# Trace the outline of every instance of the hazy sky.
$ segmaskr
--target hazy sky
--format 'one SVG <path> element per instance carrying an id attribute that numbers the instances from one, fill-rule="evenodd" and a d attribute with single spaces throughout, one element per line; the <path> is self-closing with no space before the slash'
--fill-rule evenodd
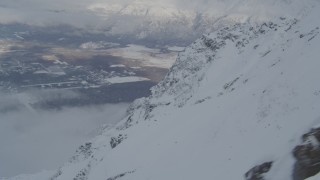
<path id="1" fill-rule="evenodd" d="M 30 24 L 45 25 L 49 25 L 57 23 L 64 23 L 81 26 L 88 26 L 102 22 L 102 17 L 100 17 L 88 10 L 89 7 L 96 4 L 102 4 L 106 5 L 119 4 L 124 5 L 132 2 L 137 0 L 0 0 L 0 23 L 21 22 Z M 177 7 L 180 9 L 188 9 L 192 10 L 197 9 L 208 9 L 208 7 L 218 9 L 224 1 L 218 0 L 211 1 L 205 0 L 199 0 L 195 1 L 191 0 L 138 0 L 139 1 L 147 2 L 147 4 L 155 4 L 164 6 Z"/>
<path id="2" fill-rule="evenodd" d="M 0 22 L 4 23 L 17 22 L 40 25 L 51 25 L 57 23 L 64 23 L 76 25 L 82 25 L 87 23 L 96 19 L 95 16 L 88 13 L 86 8 L 92 3 L 96 3 L 98 0 L 42 0 L 0 0 Z"/>
<path id="3" fill-rule="evenodd" d="M 287 15 L 291 12 L 286 7 L 294 1 L 302 2 L 307 0 L 270 0 L 266 1 L 258 0 L 0 0 L 0 23 L 13 22 L 22 22 L 30 24 L 47 25 L 62 23 L 85 27 L 94 25 L 99 27 L 99 24 L 103 24 L 103 18 L 88 9 L 94 5 L 103 5 L 104 7 L 116 4 L 125 5 L 134 2 L 142 2 L 145 4 L 150 5 L 175 7 L 181 10 L 186 10 L 202 12 L 216 13 L 220 15 L 227 14 L 231 12 L 237 15 L 259 15 L 263 17 L 268 16 L 273 13 Z M 294 9 L 291 10 L 295 13 Z"/>

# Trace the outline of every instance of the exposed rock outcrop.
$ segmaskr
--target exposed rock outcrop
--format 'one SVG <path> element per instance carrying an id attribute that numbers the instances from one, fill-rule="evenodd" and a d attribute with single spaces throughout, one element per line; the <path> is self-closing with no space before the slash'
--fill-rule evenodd
<path id="1" fill-rule="evenodd" d="M 269 172 L 272 166 L 272 163 L 274 162 L 265 162 L 265 163 L 258 165 L 249 170 L 245 175 L 245 179 L 248 180 L 265 180 L 264 175 L 268 172 Z"/>
<path id="2" fill-rule="evenodd" d="M 319 173 L 320 171 L 320 128 L 316 128 L 307 133 L 302 136 L 302 143 L 294 148 L 293 153 L 294 156 L 296 160 L 293 171 L 293 180 L 303 180 L 309 177 L 311 177 Z"/>

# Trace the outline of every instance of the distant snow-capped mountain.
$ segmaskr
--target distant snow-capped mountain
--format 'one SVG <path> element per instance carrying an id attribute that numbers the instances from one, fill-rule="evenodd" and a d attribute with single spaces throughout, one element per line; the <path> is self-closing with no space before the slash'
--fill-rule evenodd
<path id="1" fill-rule="evenodd" d="M 97 15 L 102 16 L 105 20 L 105 25 L 109 35 L 121 35 L 135 38 L 139 40 L 156 41 L 160 43 L 171 42 L 176 42 L 184 44 L 188 44 L 204 33 L 211 32 L 215 28 L 211 25 L 219 17 L 216 15 L 211 15 L 206 12 L 201 12 L 194 10 L 190 10 L 180 9 L 174 6 L 162 3 L 158 3 L 154 1 L 143 1 L 136 1 L 126 4 L 94 4 L 88 7 L 88 11 Z"/>
<path id="2" fill-rule="evenodd" d="M 222 1 L 218 0 L 212 1 L 202 1 L 198 3 L 190 1 L 183 3 L 173 3 L 177 1 L 143 0 L 132 0 L 125 3 L 121 2 L 117 3 L 98 3 L 92 4 L 87 7 L 87 11 L 104 19 L 103 30 L 106 35 L 127 39 L 148 42 L 155 44 L 165 44 L 188 45 L 203 34 L 211 32 L 228 23 L 242 23 L 248 21 L 265 21 L 273 17 L 285 16 L 293 18 L 297 14 L 304 14 L 305 8 L 296 8 L 305 6 L 304 0 L 299 2 L 294 2 L 300 5 L 293 8 L 287 8 L 292 4 L 294 0 L 282 0 L 262 1 L 264 2 L 249 0 L 228 0 Z"/>
<path id="3" fill-rule="evenodd" d="M 156 180 L 171 179 L 180 180 L 208 179 L 231 180 L 239 179 L 254 180 L 302 180 L 313 176 L 320 172 L 320 112 L 319 56 L 320 38 L 320 2 L 316 0 L 274 0 L 271 4 L 288 8 L 283 11 L 292 10 L 289 16 L 267 16 L 262 12 L 252 17 L 249 13 L 250 20 L 241 23 L 227 24 L 195 41 L 181 53 L 165 78 L 156 86 L 152 88 L 152 96 L 135 101 L 128 110 L 128 116 L 116 126 L 105 131 L 93 140 L 79 147 L 74 156 L 56 172 L 29 176 L 22 176 L 15 178 L 21 180 L 42 180 L 46 178 L 53 180 Z M 256 8 L 255 1 L 246 0 L 247 4 L 239 5 L 238 12 L 246 5 L 252 9 Z"/>

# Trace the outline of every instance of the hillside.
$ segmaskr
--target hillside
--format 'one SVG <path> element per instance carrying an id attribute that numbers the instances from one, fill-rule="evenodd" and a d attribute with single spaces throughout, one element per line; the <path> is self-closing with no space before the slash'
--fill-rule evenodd
<path id="1" fill-rule="evenodd" d="M 134 101 L 128 110 L 128 116 L 116 126 L 105 129 L 104 133 L 79 148 L 73 157 L 58 170 L 31 176 L 24 175 L 12 179 L 19 180 L 41 180 L 45 179 L 58 180 L 155 180 L 171 179 L 180 180 L 208 179 L 231 180 L 241 179 L 254 180 L 284 180 L 288 179 L 301 180 L 317 174 L 320 170 L 320 112 L 319 56 L 320 38 L 320 6 L 317 0 L 294 0 L 288 1 L 274 0 L 257 7 L 255 1 L 246 0 L 241 2 L 233 12 L 243 12 L 244 20 L 225 24 L 215 31 L 200 38 L 180 53 L 175 63 L 167 75 L 159 84 L 152 88 L 152 96 Z M 262 12 L 252 16 L 251 12 L 244 10 L 258 8 L 274 7 L 268 16 Z M 238 13 L 229 13 L 232 17 Z M 278 8 L 284 8 L 282 13 Z"/>

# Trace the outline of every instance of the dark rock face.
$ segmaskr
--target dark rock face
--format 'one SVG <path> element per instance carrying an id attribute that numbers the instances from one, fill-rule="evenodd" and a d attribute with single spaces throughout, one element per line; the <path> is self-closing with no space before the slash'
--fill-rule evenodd
<path id="1" fill-rule="evenodd" d="M 74 180 L 87 180 L 88 179 L 87 175 L 89 174 L 89 169 L 83 169 L 76 175 L 76 177 L 72 179 Z"/>
<path id="2" fill-rule="evenodd" d="M 114 148 L 119 144 L 125 139 L 128 137 L 125 135 L 119 134 L 118 137 L 112 137 L 110 141 L 110 144 L 111 148 Z"/>
<path id="3" fill-rule="evenodd" d="M 292 177 L 293 175 L 293 180 L 303 180 L 309 177 L 311 177 L 319 173 L 320 171 L 320 148 L 319 144 L 320 136 L 320 128 L 316 128 L 307 133 L 302 136 L 302 144 L 295 147 L 293 151 L 293 156 L 295 157 L 296 161 L 296 162 L 294 166 Z"/>
<path id="4" fill-rule="evenodd" d="M 108 178 L 107 180 L 116 180 L 125 176 L 125 175 L 134 173 L 136 171 L 129 171 L 131 172 L 127 172 L 119 174 L 113 177 Z"/>
<path id="5" fill-rule="evenodd" d="M 272 163 L 274 162 L 266 162 L 260 165 L 258 165 L 249 170 L 245 175 L 245 179 L 248 180 L 263 180 L 265 179 L 264 176 L 267 172 L 269 172 L 272 166 Z"/>
<path id="6" fill-rule="evenodd" d="M 92 156 L 93 153 L 92 144 L 91 142 L 87 142 L 89 143 L 85 143 L 85 144 L 80 146 L 76 151 L 75 155 L 68 161 L 70 162 L 75 162 L 80 160 L 81 159 L 86 159 Z"/>

